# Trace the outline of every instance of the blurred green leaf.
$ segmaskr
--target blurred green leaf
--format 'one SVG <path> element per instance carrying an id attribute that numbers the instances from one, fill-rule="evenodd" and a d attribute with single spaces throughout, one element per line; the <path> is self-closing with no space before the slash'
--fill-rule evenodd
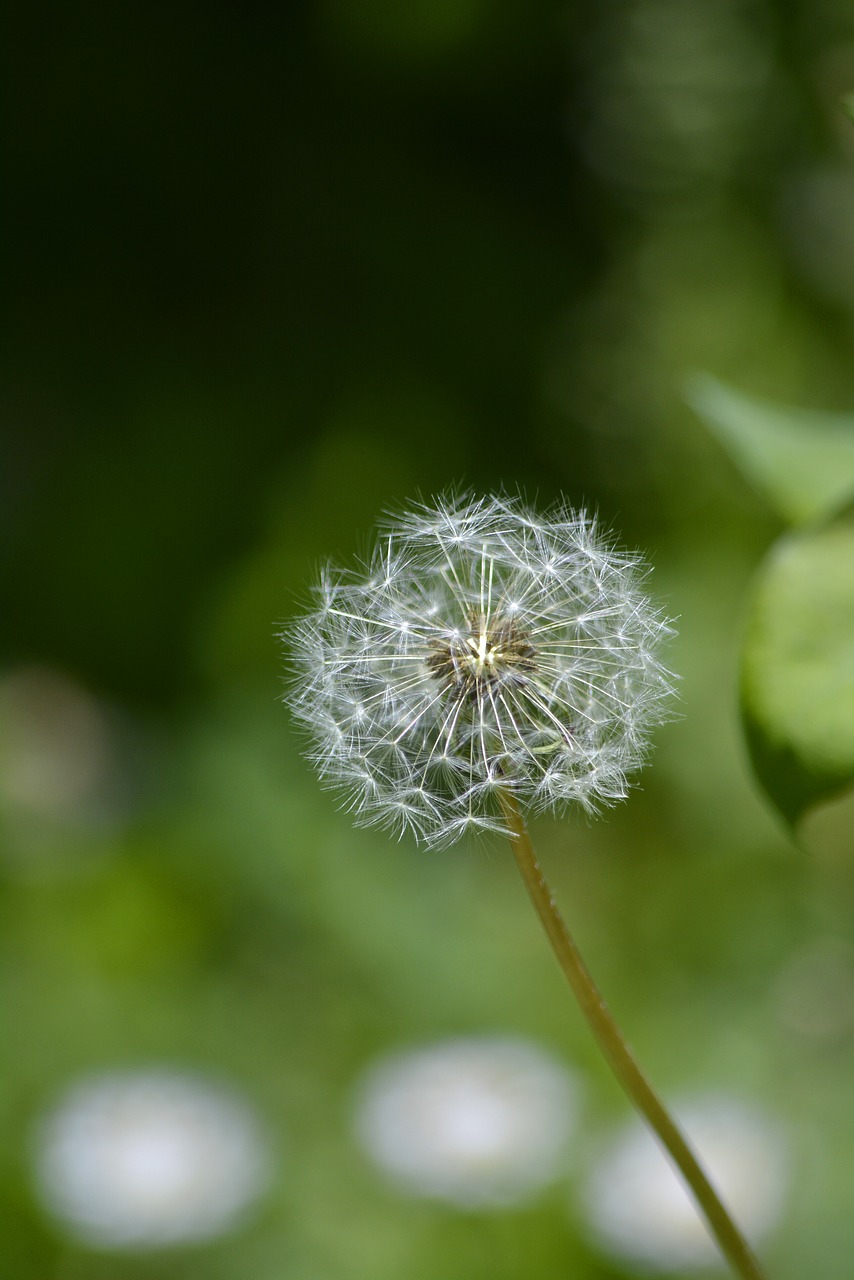
<path id="1" fill-rule="evenodd" d="M 808 809 L 854 783 L 854 505 L 822 529 L 786 536 L 775 544 L 762 568 L 748 623 L 742 670 L 742 712 L 755 773 L 786 822 L 794 826 Z"/>
<path id="2" fill-rule="evenodd" d="M 840 104 L 845 114 L 854 121 L 854 93 L 847 93 L 841 97 Z"/>
<path id="3" fill-rule="evenodd" d="M 730 455 L 744 476 L 787 523 L 796 524 L 828 516 L 854 493 L 854 415 L 789 408 L 744 395 L 705 373 L 692 377 L 686 388 L 686 399 Z"/>

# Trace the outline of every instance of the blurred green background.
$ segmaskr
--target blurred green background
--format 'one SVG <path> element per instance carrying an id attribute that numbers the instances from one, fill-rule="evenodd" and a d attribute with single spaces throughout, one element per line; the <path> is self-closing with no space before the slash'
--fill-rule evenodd
<path id="1" fill-rule="evenodd" d="M 324 558 L 356 554 L 388 505 L 457 483 L 585 504 L 654 563 L 653 593 L 680 625 L 668 658 L 681 676 L 681 719 L 659 731 L 654 759 L 629 803 L 602 820 L 539 821 L 534 834 L 569 920 L 639 1055 L 665 1094 L 715 1087 L 761 1105 L 785 1130 L 792 1164 L 789 1206 L 764 1251 L 775 1276 L 848 1276 L 854 1132 L 854 875 L 840 820 L 822 825 L 808 855 L 790 844 L 751 782 L 737 723 L 737 651 L 751 573 L 779 528 L 682 400 L 685 378 L 702 369 L 769 399 L 839 410 L 854 405 L 854 128 L 837 103 L 854 85 L 854 16 L 844 0 L 637 0 L 632 5 L 474 0 L 118 7 L 94 1 L 49 12 L 19 9 L 5 51 L 11 122 L 3 364 L 0 737 L 2 1065 L 0 1171 L 3 1273 L 16 1280 L 197 1280 L 464 1280 L 623 1275 L 592 1243 L 571 1193 L 600 1137 L 628 1111 L 587 1039 L 501 844 L 429 854 L 352 827 L 308 772 L 280 698 L 283 662 L 275 636 Z M 155 1063 L 227 1081 L 258 1113 L 274 1153 L 274 1183 L 241 1230 L 203 1245 L 120 1254 L 90 1249 L 39 1205 L 31 1149 L 37 1118 L 80 1077 Z M 354 1084 L 379 1054 L 452 1036 L 498 1033 L 529 1038 L 584 1079 L 584 1113 L 564 1178 L 524 1208 L 477 1214 L 406 1196 L 373 1170 L 351 1135 Z"/>

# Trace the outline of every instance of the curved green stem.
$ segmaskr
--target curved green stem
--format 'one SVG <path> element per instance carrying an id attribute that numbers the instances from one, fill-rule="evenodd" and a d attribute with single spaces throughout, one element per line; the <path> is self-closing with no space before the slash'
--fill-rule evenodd
<path id="1" fill-rule="evenodd" d="M 720 1248 L 737 1274 L 745 1280 L 765 1280 L 757 1260 L 713 1188 L 683 1136 L 636 1062 L 591 976 L 558 910 L 537 860 L 521 813 L 514 796 L 507 790 L 501 793 L 502 808 L 512 835 L 511 842 L 521 875 L 557 958 L 591 1030 L 617 1079 L 681 1172 Z"/>

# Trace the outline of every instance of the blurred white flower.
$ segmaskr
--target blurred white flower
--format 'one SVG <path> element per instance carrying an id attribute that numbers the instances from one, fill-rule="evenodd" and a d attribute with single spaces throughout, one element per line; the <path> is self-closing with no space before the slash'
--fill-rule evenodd
<path id="1" fill-rule="evenodd" d="M 15 669 L 0 677 L 0 807 L 14 819 L 35 819 L 80 828 L 97 827 L 114 815 L 118 799 L 117 791 L 115 727 L 103 706 L 80 685 L 61 673 L 46 667 L 31 666 Z"/>
<path id="2" fill-rule="evenodd" d="M 670 629 L 642 591 L 639 559 L 616 550 L 588 516 L 559 506 L 539 516 L 515 498 L 463 496 L 412 507 L 388 525 L 370 560 L 357 573 L 327 569 L 317 590 L 317 607 L 287 632 L 297 673 L 289 700 L 313 740 L 311 756 L 325 782 L 342 789 L 358 820 L 410 831 L 430 845 L 453 843 L 467 830 L 508 830 L 495 805 L 499 786 L 538 811 L 579 803 L 590 811 L 625 796 L 628 774 L 642 764 L 652 726 L 659 722 L 672 682 L 657 658 L 658 644 Z"/>
<path id="3" fill-rule="evenodd" d="M 597 1160 L 583 1193 L 585 1219 L 603 1250 L 637 1269 L 670 1272 L 726 1266 L 710 1236 L 689 1192 L 650 1132 L 638 1121 L 632 1122 L 616 1135 Z M 753 1106 L 726 1096 L 705 1094 L 675 1107 L 680 1124 L 727 1207 L 734 1211 L 751 1241 L 761 1240 L 780 1219 L 788 1183 L 789 1165 L 786 1144 L 779 1128 Z"/>
<path id="4" fill-rule="evenodd" d="M 850 1035 L 854 1029 L 854 947 L 843 938 L 824 935 L 797 950 L 784 966 L 778 976 L 773 995 L 778 1017 L 787 1027 L 801 1035 L 819 1040 L 838 1040 Z"/>
<path id="5" fill-rule="evenodd" d="M 365 1076 L 358 1093 L 354 1122 L 359 1143 L 371 1158 L 398 1186 L 412 1194 L 444 1200 L 461 1207 L 482 1208 L 507 1206 L 528 1199 L 556 1177 L 576 1118 L 577 1088 L 571 1075 L 535 1045 L 508 1036 L 455 1039 L 381 1059 Z"/>
<path id="6" fill-rule="evenodd" d="M 44 1206 L 87 1244 L 100 1248 L 141 1249 L 209 1238 L 231 1230 L 266 1187 L 270 1173 L 269 1153 L 254 1115 L 240 1098 L 219 1086 L 192 1075 L 163 1070 L 96 1075 L 73 1086 L 37 1127 L 33 1148 L 36 1189 Z"/>

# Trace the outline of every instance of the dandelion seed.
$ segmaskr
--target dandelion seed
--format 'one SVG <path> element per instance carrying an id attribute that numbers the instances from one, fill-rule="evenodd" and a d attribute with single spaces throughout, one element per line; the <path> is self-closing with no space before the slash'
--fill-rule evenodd
<path id="1" fill-rule="evenodd" d="M 326 570 L 317 591 L 317 607 L 289 631 L 297 675 L 289 700 L 312 740 L 310 755 L 325 783 L 344 791 L 346 805 L 362 823 L 378 823 L 436 845 L 451 843 L 467 831 L 509 831 L 495 799 L 499 786 L 536 812 L 576 803 L 591 811 L 625 797 L 628 777 L 643 761 L 651 728 L 661 720 L 672 680 L 656 654 L 670 627 L 643 594 L 641 562 L 611 547 L 590 517 L 558 506 L 540 519 L 517 498 L 465 496 L 412 507 L 387 526 L 370 560 L 354 572 Z"/>

